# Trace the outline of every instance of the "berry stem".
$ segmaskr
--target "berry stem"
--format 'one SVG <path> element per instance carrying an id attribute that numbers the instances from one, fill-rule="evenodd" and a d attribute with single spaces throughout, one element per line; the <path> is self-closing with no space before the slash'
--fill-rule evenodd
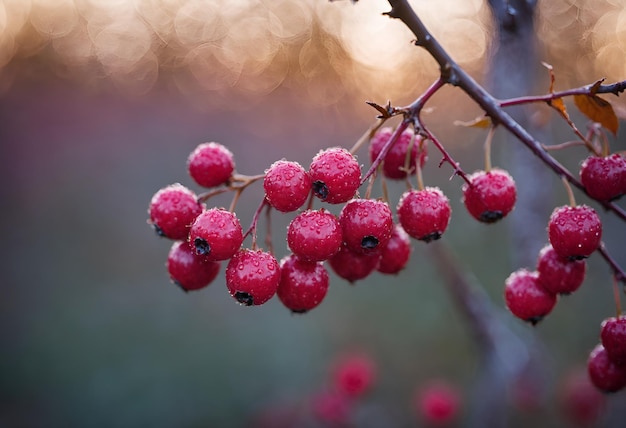
<path id="1" fill-rule="evenodd" d="M 243 235 L 244 239 L 250 234 L 252 234 L 252 250 L 257 250 L 257 227 L 259 218 L 261 213 L 263 209 L 267 203 L 267 201 L 264 197 L 263 199 L 257 208 L 253 216 L 249 229 Z"/>
<path id="2" fill-rule="evenodd" d="M 269 203 L 265 203 L 266 207 L 266 229 L 265 244 L 269 253 L 273 255 L 274 254 L 273 247 L 272 237 L 271 218 L 272 207 Z M 266 202 L 265 198 L 263 202 Z"/>
<path id="3" fill-rule="evenodd" d="M 575 207 L 576 203 L 575 196 L 571 187 L 566 177 L 561 177 L 562 181 L 563 184 L 566 190 L 570 207 Z"/>
<path id="4" fill-rule="evenodd" d="M 375 173 L 370 176 L 368 184 L 364 197 L 366 199 L 370 199 L 373 186 L 377 174 Z"/>
<path id="5" fill-rule="evenodd" d="M 484 148 L 485 154 L 485 171 L 488 172 L 492 169 L 491 155 L 491 147 L 494 134 L 495 134 L 496 126 L 491 126 L 486 138 Z"/>
<path id="6" fill-rule="evenodd" d="M 611 93 L 615 95 L 618 95 L 626 90 L 626 81 L 622 81 L 611 84 L 597 86 L 597 82 L 576 88 L 575 88 L 543 95 L 536 95 L 519 97 L 503 100 L 499 100 L 500 107 L 505 107 L 516 106 L 533 103 L 544 102 L 548 103 L 554 100 L 569 96 L 580 95 L 593 95 L 599 93 Z"/>
<path id="7" fill-rule="evenodd" d="M 586 145 L 584 141 L 580 141 L 576 140 L 578 141 L 570 141 L 558 144 L 550 145 L 546 145 L 542 144 L 542 148 L 547 151 L 555 151 L 577 146 L 586 146 Z"/>
<path id="8" fill-rule="evenodd" d="M 373 161 L 365 175 L 362 178 L 360 183 L 361 185 L 366 182 L 373 173 L 374 173 L 385 157 L 393 145 L 397 141 L 399 137 L 409 125 L 409 121 L 405 119 L 398 126 L 394 131 L 389 140 L 384 145 L 376 159 Z"/>

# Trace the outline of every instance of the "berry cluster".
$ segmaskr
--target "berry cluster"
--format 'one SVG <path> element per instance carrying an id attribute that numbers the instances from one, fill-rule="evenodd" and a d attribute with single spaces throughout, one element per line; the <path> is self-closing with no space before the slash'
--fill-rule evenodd
<path id="1" fill-rule="evenodd" d="M 589 376 L 593 384 L 599 389 L 606 392 L 615 392 L 620 390 L 626 388 L 626 316 L 618 316 L 610 318 L 604 320 L 601 325 L 600 342 L 591 352 L 588 359 L 587 365 Z"/>

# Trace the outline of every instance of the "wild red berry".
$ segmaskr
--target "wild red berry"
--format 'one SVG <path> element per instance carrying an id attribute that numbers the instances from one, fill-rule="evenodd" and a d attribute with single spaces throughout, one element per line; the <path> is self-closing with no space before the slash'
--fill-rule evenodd
<path id="1" fill-rule="evenodd" d="M 538 282 L 538 273 L 529 271 L 525 269 L 521 269 L 512 273 L 505 281 L 505 303 L 509 310 L 517 317 L 534 325 L 551 312 L 555 305 L 557 300 L 556 295 L 545 290 Z"/>
<path id="2" fill-rule="evenodd" d="M 468 177 L 472 185 L 463 184 L 463 202 L 470 214 L 476 219 L 485 223 L 492 223 L 497 221 L 506 216 L 514 207 L 516 200 L 516 187 L 513 179 L 505 170 L 495 168 L 488 171 L 478 171 L 472 174 Z"/>
<path id="3" fill-rule="evenodd" d="M 606 157 L 590 156 L 582 163 L 580 170 L 580 179 L 587 192 L 591 197 L 601 201 L 607 201 L 615 199 L 626 193 L 626 158 L 616 153 Z"/>
<path id="4" fill-rule="evenodd" d="M 560 401 L 562 410 L 567 420 L 575 426 L 587 427 L 594 426 L 603 412 L 606 402 L 605 396 L 592 384 L 586 371 L 576 371 L 568 373 L 560 389 Z"/>
<path id="5" fill-rule="evenodd" d="M 626 366 L 626 315 L 609 318 L 603 321 L 601 327 L 601 342 L 605 349 L 611 361 L 617 364 Z"/>
<path id="6" fill-rule="evenodd" d="M 233 155 L 225 146 L 215 142 L 199 144 L 189 156 L 187 161 L 188 171 L 192 179 L 201 186 L 206 187 L 214 187 L 226 183 L 230 178 L 234 170 L 235 166 Z"/>
<path id="7" fill-rule="evenodd" d="M 416 395 L 415 404 L 418 415 L 425 423 L 428 426 L 445 426 L 449 425 L 457 418 L 460 411 L 461 400 L 457 389 L 450 384 L 440 380 L 433 380 L 419 389 Z"/>
<path id="8" fill-rule="evenodd" d="M 311 180 L 308 173 L 299 163 L 295 162 L 280 160 L 272 164 L 265 174 L 263 185 L 266 199 L 270 205 L 279 211 L 284 212 L 290 212 L 299 209 L 306 201 L 311 190 Z"/>
<path id="9" fill-rule="evenodd" d="M 579 259 L 586 258 L 598 248 L 600 244 L 602 235 L 602 225 L 599 217 L 594 209 L 585 205 L 579 205 L 577 206 L 563 206 L 555 208 L 551 215 L 548 227 L 548 235 L 550 243 L 556 252 L 562 257 L 573 259 Z"/>
<path id="10" fill-rule="evenodd" d="M 451 210 L 448 198 L 443 194 L 439 188 L 427 187 L 422 190 L 411 190 L 404 193 L 399 202 L 397 208 L 397 212 L 400 224 L 411 237 L 428 242 L 439 239 L 446 229 L 450 220 Z"/>
<path id="11" fill-rule="evenodd" d="M 307 210 L 297 215 L 289 224 L 287 234 L 287 241 L 290 249 L 296 256 L 308 261 L 321 261 L 326 260 L 339 251 L 342 241 L 341 227 L 336 216 L 328 211 L 322 209 L 320 210 Z"/>
<path id="12" fill-rule="evenodd" d="M 587 363 L 588 374 L 592 383 L 600 390 L 606 392 L 615 392 L 620 390 L 626 386 L 626 365 L 620 366 L 611 361 L 605 349 L 602 344 L 598 344 L 591 352 Z"/>
<path id="13" fill-rule="evenodd" d="M 339 427 L 348 425 L 352 408 L 352 403 L 346 396 L 335 391 L 323 391 L 314 395 L 311 400 L 311 405 L 313 416 L 325 425 L 323 426 L 335 426 Z"/>
<path id="14" fill-rule="evenodd" d="M 298 313 L 304 313 L 318 306 L 322 301 L 326 295 L 329 284 L 329 277 L 325 268 L 321 262 L 310 262 L 304 261 L 292 254 L 283 258 L 280 263 L 280 269 L 281 275 L 279 285 L 277 290 L 277 294 L 282 303 L 293 312 Z"/>
<path id="15" fill-rule="evenodd" d="M 390 179 L 398 180 L 403 179 L 408 175 L 405 167 L 410 144 L 415 132 L 410 129 L 406 129 L 398 138 L 389 150 L 383 160 L 382 169 L 384 176 Z M 370 141 L 369 153 L 372 164 L 377 159 L 380 153 L 393 134 L 394 130 L 390 127 L 383 127 L 374 135 Z M 422 168 L 428 157 L 427 150 L 427 142 L 419 135 L 414 139 L 409 160 L 408 168 L 408 172 L 412 174 L 415 170 L 419 152 L 420 165 Z"/>
<path id="16" fill-rule="evenodd" d="M 333 204 L 344 203 L 351 199 L 357 191 L 360 185 L 361 174 L 360 167 L 355 157 L 346 149 L 337 147 L 320 151 L 313 159 L 309 169 L 313 192 L 320 200 Z"/>
<path id="17" fill-rule="evenodd" d="M 239 249 L 243 241 L 243 233 L 241 225 L 235 214 L 223 209 L 217 208 L 212 208 L 201 213 L 192 224 L 189 235 L 189 242 L 194 245 L 197 254 L 206 256 L 208 260 L 215 261 L 225 260 L 231 258 Z"/>
<path id="18" fill-rule="evenodd" d="M 335 362 L 332 372 L 333 383 L 337 391 L 347 396 L 355 398 L 363 395 L 371 389 L 376 379 L 376 366 L 372 358 L 365 354 L 359 353 L 355 353 L 342 356 Z"/>
<path id="19" fill-rule="evenodd" d="M 541 249 L 537 262 L 538 280 L 542 287 L 547 291 L 553 294 L 569 294 L 575 291 L 580 287 L 584 280 L 586 271 L 586 264 L 585 260 L 572 260 L 559 256 L 549 243 Z"/>
<path id="20" fill-rule="evenodd" d="M 353 252 L 343 244 L 339 251 L 328 260 L 328 262 L 334 272 L 340 277 L 352 283 L 365 278 L 371 274 L 376 268 L 380 259 L 380 253 L 374 253 L 366 254 Z"/>
<path id="21" fill-rule="evenodd" d="M 263 304 L 273 297 L 276 292 L 280 279 L 280 268 L 278 263 L 274 256 L 269 253 L 259 250 L 242 249 L 234 254 L 228 264 L 226 270 L 226 283 L 231 296 L 235 298 L 240 304 L 247 306 Z"/>
<path id="22" fill-rule="evenodd" d="M 409 236 L 400 225 L 395 225 L 390 239 L 385 246 L 382 247 L 381 252 L 381 257 L 377 269 L 380 272 L 386 274 L 397 274 L 403 269 L 404 269 L 410 258 L 411 250 L 411 245 Z"/>
<path id="23" fill-rule="evenodd" d="M 386 202 L 368 199 L 353 199 L 346 204 L 341 211 L 339 217 L 339 222 L 341 226 L 343 240 L 345 244 L 351 251 L 365 253 L 377 251 L 388 242 L 391 237 L 393 226 L 393 218 L 391 210 Z"/>
<path id="24" fill-rule="evenodd" d="M 149 218 L 148 223 L 152 225 L 158 235 L 175 240 L 186 240 L 191 225 L 195 219 L 202 211 L 202 204 L 198 202 L 195 193 L 180 184 L 173 184 L 161 189 L 152 197 L 149 208 Z"/>
<path id="25" fill-rule="evenodd" d="M 197 290 L 208 286 L 216 277 L 220 268 L 220 263 L 206 260 L 206 257 L 195 254 L 195 249 L 189 245 L 188 241 L 175 241 L 169 252 L 167 260 L 167 267 L 170 277 L 175 284 L 185 291 Z"/>

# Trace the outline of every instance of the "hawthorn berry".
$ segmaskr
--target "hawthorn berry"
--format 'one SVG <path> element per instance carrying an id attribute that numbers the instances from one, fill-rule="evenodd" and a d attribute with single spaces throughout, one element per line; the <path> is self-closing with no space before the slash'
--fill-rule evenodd
<path id="1" fill-rule="evenodd" d="M 535 325 L 551 312 L 555 305 L 557 300 L 556 295 L 547 291 L 539 284 L 537 272 L 532 272 L 525 269 L 519 269 L 511 274 L 505 281 L 505 301 L 506 305 L 513 315 L 520 319 L 531 323 Z"/>
<path id="2" fill-rule="evenodd" d="M 397 208 L 397 212 L 399 221 L 404 230 L 413 238 L 427 242 L 439 239 L 445 231 L 450 220 L 451 210 L 448 198 L 443 194 L 439 188 L 433 187 L 427 187 L 422 190 L 411 190 L 404 193 L 400 199 Z"/>
<path id="3" fill-rule="evenodd" d="M 384 274 L 396 274 L 403 270 L 410 259 L 411 249 L 410 237 L 398 223 L 393 229 L 391 238 L 381 250 L 381 255 L 377 270 Z"/>
<path id="4" fill-rule="evenodd" d="M 453 386 L 446 382 L 439 380 L 433 380 L 418 390 L 415 401 L 416 409 L 421 419 L 429 426 L 444 426 L 448 425 L 458 417 L 461 401 L 458 391 Z"/>
<path id="5" fill-rule="evenodd" d="M 189 242 L 194 245 L 197 254 L 206 256 L 208 260 L 215 261 L 225 260 L 231 258 L 239 249 L 243 241 L 243 233 L 241 225 L 235 214 L 220 208 L 213 208 L 203 212 L 196 218 L 191 227 L 189 234 Z"/>
<path id="6" fill-rule="evenodd" d="M 580 180 L 588 194 L 593 198 L 602 201 L 609 201 L 617 198 L 626 193 L 626 158 L 616 153 L 605 157 L 591 156 L 584 160 L 580 169 Z"/>
<path id="7" fill-rule="evenodd" d="M 371 274 L 377 268 L 380 258 L 380 253 L 375 252 L 366 254 L 362 253 L 356 253 L 352 251 L 345 245 L 341 245 L 340 250 L 328 260 L 329 264 L 334 272 L 340 277 L 352 283 L 365 278 Z"/>
<path id="8" fill-rule="evenodd" d="M 167 269 L 171 279 L 177 285 L 184 291 L 188 291 L 201 289 L 209 285 L 216 277 L 220 268 L 220 263 L 207 260 L 206 257 L 197 255 L 194 248 L 186 241 L 176 241 L 172 245 L 167 258 Z"/>
<path id="9" fill-rule="evenodd" d="M 322 301 L 326 295 L 329 284 L 329 278 L 328 273 L 321 262 L 308 262 L 300 259 L 293 254 L 284 257 L 280 263 L 280 280 L 277 291 L 277 294 L 280 300 L 287 308 L 296 313 L 304 313 L 318 306 Z"/>
<path id="10" fill-rule="evenodd" d="M 386 202 L 368 199 L 353 199 L 346 204 L 342 209 L 339 216 L 339 222 L 341 226 L 343 242 L 351 251 L 359 253 L 366 253 L 378 251 L 388 242 L 391 237 L 393 226 L 393 218 L 391 210 Z"/>
<path id="11" fill-rule="evenodd" d="M 306 201 L 311 190 L 311 180 L 308 173 L 299 163 L 283 160 L 279 160 L 272 164 L 265 174 L 263 185 L 267 202 L 273 207 L 279 211 L 284 212 L 290 212 L 299 209 Z"/>
<path id="12" fill-rule="evenodd" d="M 537 263 L 537 270 L 539 275 L 538 280 L 542 287 L 547 291 L 553 294 L 569 294 L 577 290 L 582 284 L 584 280 L 586 271 L 586 264 L 585 260 L 572 260 L 559 256 L 549 243 L 541 249 L 539 255 Z"/>
<path id="13" fill-rule="evenodd" d="M 485 223 L 493 223 L 505 217 L 514 207 L 516 200 L 516 188 L 514 180 L 505 170 L 494 168 L 489 171 L 478 171 L 472 174 L 468 178 L 471 184 L 464 183 L 463 188 L 463 202 L 469 213 L 476 219 Z"/>
<path id="14" fill-rule="evenodd" d="M 335 362 L 332 372 L 333 383 L 337 391 L 349 397 L 354 398 L 361 396 L 370 390 L 375 381 L 376 375 L 376 367 L 374 361 L 366 354 L 354 353 L 356 354 L 344 355 Z"/>
<path id="15" fill-rule="evenodd" d="M 560 389 L 560 402 L 562 410 L 569 421 L 574 425 L 587 427 L 592 426 L 597 422 L 605 407 L 606 402 L 605 397 L 591 382 L 587 373 L 577 370 L 568 374 L 563 383 Z"/>
<path id="16" fill-rule="evenodd" d="M 602 344 L 598 344 L 591 352 L 588 359 L 587 366 L 589 377 L 592 383 L 600 390 L 606 392 L 615 392 L 620 390 L 626 386 L 626 365 L 620 366 L 611 361 L 607 352 Z"/>
<path id="17" fill-rule="evenodd" d="M 626 366 L 626 314 L 625 316 L 613 317 L 604 320 L 601 325 L 601 342 L 605 349 L 611 361 L 617 364 Z"/>
<path id="18" fill-rule="evenodd" d="M 277 261 L 272 254 L 259 250 L 241 249 L 233 255 L 228 264 L 226 270 L 226 281 L 227 287 L 232 297 L 236 299 L 240 304 L 247 306 L 260 305 L 266 302 L 273 297 L 277 290 L 280 279 L 280 267 Z"/>
<path id="19" fill-rule="evenodd" d="M 189 174 L 194 181 L 201 186 L 208 188 L 218 186 L 227 182 L 230 178 L 234 170 L 235 166 L 233 155 L 225 146 L 215 142 L 203 143 L 196 147 L 192 153 L 188 156 L 187 165 Z"/>
<path id="20" fill-rule="evenodd" d="M 576 206 L 563 206 L 555 208 L 550 218 L 548 228 L 548 234 L 549 242 L 557 253 L 562 257 L 573 259 L 582 259 L 587 257 L 599 247 L 602 236 L 602 225 L 599 217 L 594 209 L 586 205 L 580 205 Z"/>
<path id="21" fill-rule="evenodd" d="M 204 206 L 198 202 L 196 194 L 183 185 L 176 183 L 161 189 L 155 193 L 151 200 L 149 207 L 149 218 L 148 223 L 151 224 L 158 235 L 174 240 L 183 240 L 187 239 L 191 224 L 202 211 Z"/>
<path id="22" fill-rule="evenodd" d="M 412 139 L 415 134 L 412 129 L 406 129 L 398 138 L 389 150 L 383 160 L 382 169 L 384 176 L 390 179 L 397 180 L 404 179 L 407 175 L 407 171 L 405 167 L 409 148 Z M 393 134 L 394 130 L 390 127 L 383 127 L 374 135 L 370 141 L 369 151 L 370 159 L 372 163 L 377 159 L 380 153 Z M 419 153 L 420 166 L 423 167 L 428 157 L 426 140 L 417 135 L 414 140 L 409 160 L 408 169 L 409 174 L 415 171 L 417 158 Z"/>
<path id="23" fill-rule="evenodd" d="M 290 249 L 296 256 L 308 261 L 321 261 L 326 260 L 339 251 L 342 243 L 341 227 L 336 216 L 322 208 L 321 210 L 310 210 L 304 211 L 296 216 L 289 224 L 287 232 L 287 242 Z"/>
<path id="24" fill-rule="evenodd" d="M 336 147 L 320 151 L 313 159 L 310 165 L 309 172 L 312 183 L 312 189 L 316 197 L 327 203 L 334 204 L 344 203 L 351 199 L 356 193 L 360 185 L 361 173 L 360 167 L 356 159 L 350 152 L 343 148 Z"/>

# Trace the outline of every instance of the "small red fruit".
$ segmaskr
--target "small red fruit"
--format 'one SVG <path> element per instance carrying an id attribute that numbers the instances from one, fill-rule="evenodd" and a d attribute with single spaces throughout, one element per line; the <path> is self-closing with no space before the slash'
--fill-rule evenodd
<path id="1" fill-rule="evenodd" d="M 284 212 L 291 212 L 300 208 L 306 201 L 311 190 L 311 180 L 308 173 L 299 163 L 282 160 L 278 160 L 272 164 L 265 174 L 263 185 L 266 199 L 270 205 L 279 211 Z"/>
<path id="2" fill-rule="evenodd" d="M 369 253 L 377 251 L 388 242 L 391 237 L 393 226 L 393 218 L 391 210 L 386 202 L 367 199 L 353 199 L 344 206 L 339 216 L 339 221 L 342 231 L 343 242 L 351 251 L 359 253 Z"/>
<path id="3" fill-rule="evenodd" d="M 202 204 L 198 202 L 195 193 L 178 183 L 161 189 L 152 197 L 149 208 L 149 218 L 148 223 L 152 225 L 158 235 L 174 240 L 183 240 L 187 239 L 191 224 L 202 211 Z"/>
<path id="4" fill-rule="evenodd" d="M 189 242 L 195 246 L 197 254 L 206 256 L 208 260 L 217 261 L 225 260 L 231 258 L 239 249 L 243 241 L 243 233 L 241 225 L 235 214 L 223 209 L 217 208 L 213 208 L 205 211 L 196 218 L 191 227 L 189 235 Z"/>
<path id="5" fill-rule="evenodd" d="M 361 174 L 360 167 L 356 159 L 350 152 L 343 148 L 336 147 L 327 149 L 319 152 L 313 159 L 309 169 L 310 177 L 312 181 L 312 188 L 315 196 L 325 202 L 332 204 L 344 203 L 351 199 L 356 193 L 360 185 Z"/>
<path id="6" fill-rule="evenodd" d="M 349 421 L 352 408 L 352 403 L 346 396 L 335 391 L 324 391 L 318 393 L 312 397 L 311 402 L 312 413 L 315 417 L 326 426 L 331 426 L 342 427 L 347 425 Z"/>
<path id="7" fill-rule="evenodd" d="M 443 194 L 439 188 L 427 187 L 422 190 L 411 190 L 404 193 L 399 202 L 397 208 L 397 212 L 400 224 L 411 237 L 428 242 L 439 239 L 445 231 L 450 220 L 451 210 L 448 198 Z"/>
<path id="8" fill-rule="evenodd" d="M 228 263 L 226 270 L 226 283 L 231 296 L 235 298 L 240 304 L 247 306 L 263 304 L 273 297 L 276 292 L 280 279 L 280 267 L 274 256 L 269 253 L 259 250 L 242 249 L 235 254 Z"/>
<path id="9" fill-rule="evenodd" d="M 557 300 L 556 295 L 545 290 L 538 282 L 538 273 L 529 271 L 525 269 L 521 269 L 512 273 L 505 281 L 505 303 L 509 310 L 517 317 L 534 325 L 541 321 L 545 316 L 551 312 L 555 305 Z"/>
<path id="10" fill-rule="evenodd" d="M 204 187 L 214 187 L 226 183 L 230 178 L 234 170 L 235 166 L 232 153 L 224 146 L 216 142 L 202 143 L 189 155 L 187 163 L 189 174 L 196 183 Z"/>
<path id="11" fill-rule="evenodd" d="M 352 283 L 365 278 L 371 274 L 376 268 L 380 259 L 380 253 L 362 254 L 364 253 L 355 253 L 350 250 L 344 245 L 342 245 L 339 252 L 330 258 L 328 262 L 334 272 L 340 277 Z"/>
<path id="12" fill-rule="evenodd" d="M 516 189 L 514 180 L 505 170 L 494 168 L 487 172 L 483 171 L 478 171 L 472 174 L 468 177 L 472 185 L 463 184 L 463 201 L 470 214 L 476 219 L 485 223 L 493 223 L 505 217 L 514 207 L 516 200 Z"/>
<path id="13" fill-rule="evenodd" d="M 609 318 L 603 321 L 601 325 L 601 341 L 611 361 L 617 364 L 626 366 L 626 315 L 622 315 L 623 316 Z"/>
<path id="14" fill-rule="evenodd" d="M 429 383 L 418 390 L 415 403 L 418 414 L 423 421 L 429 426 L 448 426 L 458 417 L 461 399 L 455 387 L 446 382 L 439 380 L 429 382 Z"/>
<path id="15" fill-rule="evenodd" d="M 295 255 L 304 260 L 311 261 L 321 261 L 326 260 L 339 251 L 342 241 L 341 227 L 338 220 L 335 215 L 323 209 L 319 210 L 308 210 L 301 213 L 294 218 L 289 224 L 287 234 L 287 240 L 289 248 Z"/>
<path id="16" fill-rule="evenodd" d="M 606 401 L 605 397 L 591 382 L 586 372 L 577 370 L 568 374 L 561 387 L 560 394 L 560 400 L 562 409 L 567 419 L 576 426 L 587 427 L 594 426 L 600 417 L 605 407 Z"/>
<path id="17" fill-rule="evenodd" d="M 407 159 L 407 155 L 414 133 L 413 129 L 406 129 L 398 138 L 394 144 L 389 150 L 383 160 L 382 169 L 384 176 L 390 179 L 397 180 L 403 179 L 408 175 L 405 166 Z M 394 131 L 391 127 L 383 127 L 374 135 L 370 141 L 369 153 L 371 163 L 375 161 L 384 147 L 391 137 Z M 421 136 L 417 135 L 414 140 L 409 161 L 409 173 L 414 173 L 419 152 L 420 165 L 422 168 L 428 158 L 427 147 L 427 140 L 424 140 Z"/>
<path id="18" fill-rule="evenodd" d="M 586 264 L 585 260 L 572 260 L 559 256 L 549 243 L 540 251 L 537 264 L 537 269 L 539 276 L 538 281 L 545 290 L 553 294 L 569 294 L 577 290 L 582 284 L 584 280 L 586 271 Z"/>
<path id="19" fill-rule="evenodd" d="M 372 387 L 376 378 L 376 366 L 373 360 L 366 354 L 355 353 L 350 355 L 345 355 L 337 360 L 332 371 L 333 383 L 338 391 L 347 396 L 354 398 L 359 397 L 368 392 Z"/>
<path id="20" fill-rule="evenodd" d="M 183 290 L 186 291 L 199 290 L 209 285 L 216 277 L 220 268 L 220 262 L 207 261 L 206 257 L 195 254 L 195 249 L 189 245 L 188 241 L 178 241 L 173 243 L 168 255 L 167 263 L 167 267 L 171 280 Z"/>
<path id="21" fill-rule="evenodd" d="M 582 163 L 580 170 L 580 179 L 588 194 L 593 198 L 602 201 L 609 201 L 617 198 L 626 193 L 626 158 L 616 153 L 606 157 L 590 156 Z"/>
<path id="22" fill-rule="evenodd" d="M 591 381 L 599 390 L 606 392 L 617 392 L 626 386 L 626 365 L 620 366 L 611 361 L 605 349 L 602 344 L 598 344 L 591 352 L 587 363 L 588 373 Z"/>
<path id="23" fill-rule="evenodd" d="M 582 259 L 587 257 L 599 247 L 602 236 L 602 222 L 594 209 L 585 205 L 579 205 L 577 206 L 563 206 L 555 208 L 551 215 L 548 227 L 548 235 L 550 243 L 556 252 L 562 257 L 572 259 Z"/>
<path id="24" fill-rule="evenodd" d="M 390 239 L 384 247 L 382 247 L 380 260 L 376 270 L 384 274 L 397 274 L 403 269 L 404 269 L 410 258 L 411 252 L 411 245 L 409 236 L 400 225 L 395 225 Z"/>
<path id="25" fill-rule="evenodd" d="M 277 294 L 282 303 L 294 313 L 304 313 L 318 306 L 326 296 L 329 284 L 329 277 L 325 268 L 321 262 L 309 262 L 301 260 L 292 254 L 285 257 L 281 260 L 280 266 L 281 276 L 279 285 L 277 290 Z"/>

